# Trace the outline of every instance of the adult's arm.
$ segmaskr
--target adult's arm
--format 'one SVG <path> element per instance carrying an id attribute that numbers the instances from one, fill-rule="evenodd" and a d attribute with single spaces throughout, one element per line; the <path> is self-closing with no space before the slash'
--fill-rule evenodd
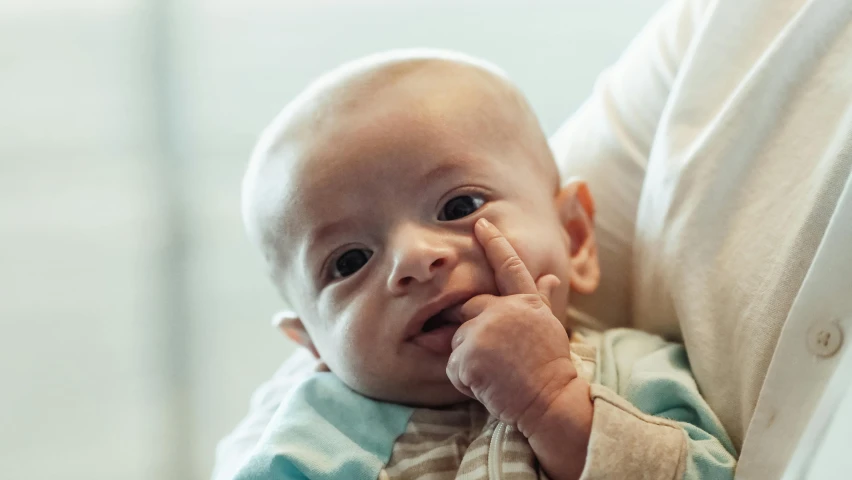
<path id="1" fill-rule="evenodd" d="M 629 294 L 632 247 L 638 203 L 653 142 L 681 63 L 702 23 L 709 2 L 705 0 L 675 0 L 664 5 L 631 43 L 617 62 L 599 76 L 590 98 L 563 125 L 550 140 L 563 181 L 572 176 L 580 176 L 587 180 L 596 204 L 596 231 L 602 274 L 600 287 L 594 294 L 586 296 L 576 295 L 572 297 L 572 308 L 579 311 L 577 320 L 595 327 L 613 327 L 629 325 L 631 316 Z"/>

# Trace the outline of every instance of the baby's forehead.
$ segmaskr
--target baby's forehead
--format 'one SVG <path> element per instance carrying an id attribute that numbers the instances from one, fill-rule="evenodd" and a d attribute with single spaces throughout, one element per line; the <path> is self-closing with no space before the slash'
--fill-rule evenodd
<path id="1" fill-rule="evenodd" d="M 526 133 L 518 117 L 497 111 L 495 98 L 491 95 L 468 91 L 472 84 L 458 79 L 445 80 L 445 85 L 439 86 L 432 82 L 420 82 L 420 77 L 430 75 L 425 72 L 414 72 L 409 75 L 412 85 L 395 84 L 371 93 L 367 99 L 358 97 L 355 93 L 363 93 L 364 84 L 355 82 L 350 93 L 332 92 L 329 99 L 320 94 L 309 100 L 313 114 L 300 113 L 301 119 L 278 132 L 275 140 L 262 154 L 266 169 L 288 179 L 278 186 L 297 191 L 296 197 L 314 197 L 342 190 L 355 196 L 362 192 L 370 192 L 389 182 L 415 184 L 415 180 L 442 173 L 472 165 L 480 169 L 489 169 L 490 151 L 503 148 L 503 143 L 518 143 Z M 269 181 L 274 177 L 267 172 L 256 177 Z"/>
<path id="2" fill-rule="evenodd" d="M 462 181 L 475 181 L 506 174 L 516 167 L 502 155 L 466 138 L 454 138 L 443 130 L 424 128 L 419 124 L 404 126 L 405 120 L 391 121 L 399 130 L 412 129 L 411 133 L 391 133 L 381 124 L 330 145 L 325 142 L 305 152 L 298 158 L 290 160 L 287 175 L 288 181 L 280 187 L 286 189 L 287 215 L 324 218 L 337 216 L 338 211 L 347 211 L 382 202 L 397 204 L 401 207 L 409 203 L 416 203 L 432 195 L 434 191 Z"/>

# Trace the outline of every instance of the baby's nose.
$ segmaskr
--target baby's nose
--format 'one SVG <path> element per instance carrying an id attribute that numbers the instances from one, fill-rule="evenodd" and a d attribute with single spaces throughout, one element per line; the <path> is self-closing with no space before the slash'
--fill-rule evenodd
<path id="1" fill-rule="evenodd" d="M 389 290 L 395 294 L 402 294 L 415 285 L 430 282 L 443 272 L 452 269 L 457 263 L 457 254 L 455 250 L 439 232 L 428 232 L 423 229 L 407 229 L 406 233 L 401 232 L 396 241 L 393 269 L 388 281 Z"/>

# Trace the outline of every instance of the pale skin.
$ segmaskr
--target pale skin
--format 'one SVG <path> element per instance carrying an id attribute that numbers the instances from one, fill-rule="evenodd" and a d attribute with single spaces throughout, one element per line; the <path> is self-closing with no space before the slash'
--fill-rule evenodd
<path id="1" fill-rule="evenodd" d="M 458 329 L 452 341 L 453 351 L 447 364 L 447 376 L 457 389 L 480 402 L 499 419 L 515 426 L 527 437 L 541 465 L 552 479 L 579 478 L 582 471 L 592 423 L 593 407 L 589 394 L 589 384 L 578 376 L 570 357 L 570 344 L 564 328 L 551 311 L 550 293 L 560 283 L 556 276 L 546 275 L 536 282 L 510 243 L 494 225 L 482 218 L 475 224 L 475 236 L 483 248 L 494 273 L 499 295 L 480 295 L 472 298 L 461 307 L 465 323 Z"/>
<path id="2" fill-rule="evenodd" d="M 247 175 L 249 225 L 272 267 L 275 280 L 298 314 L 281 320 L 284 332 L 307 348 L 352 389 L 375 399 L 413 405 L 442 406 L 476 398 L 495 416 L 520 428 L 550 478 L 577 478 L 583 467 L 593 411 L 586 382 L 579 378 L 570 360 L 570 345 L 562 321 L 570 293 L 591 293 L 597 287 L 599 274 L 593 226 L 594 207 L 586 185 L 577 179 L 558 187 L 558 174 L 542 133 L 522 98 L 505 80 L 484 69 L 455 60 L 420 58 L 415 61 L 394 60 L 361 66 L 327 82 L 297 103 L 275 126 L 274 137 L 261 149 L 253 176 Z M 426 328 L 435 317 L 440 319 L 433 328 Z"/>

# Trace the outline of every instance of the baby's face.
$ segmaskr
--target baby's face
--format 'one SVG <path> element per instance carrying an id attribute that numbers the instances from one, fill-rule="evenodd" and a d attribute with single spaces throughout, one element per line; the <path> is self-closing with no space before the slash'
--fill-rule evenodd
<path id="1" fill-rule="evenodd" d="M 498 294 L 492 270 L 473 234 L 474 223 L 483 216 L 500 229 L 511 242 L 535 279 L 554 273 L 562 282 L 553 295 L 553 310 L 561 320 L 568 299 L 571 242 L 554 203 L 557 181 L 543 173 L 527 156 L 536 154 L 523 142 L 497 137 L 487 118 L 474 118 L 466 99 L 451 97 L 414 101 L 389 94 L 365 108 L 343 112 L 287 147 L 294 154 L 287 182 L 280 240 L 287 252 L 280 279 L 322 361 L 349 386 L 367 396 L 405 404 L 445 405 L 466 399 L 450 383 L 445 373 L 452 337 L 459 323 L 457 308 L 477 294 Z"/>

